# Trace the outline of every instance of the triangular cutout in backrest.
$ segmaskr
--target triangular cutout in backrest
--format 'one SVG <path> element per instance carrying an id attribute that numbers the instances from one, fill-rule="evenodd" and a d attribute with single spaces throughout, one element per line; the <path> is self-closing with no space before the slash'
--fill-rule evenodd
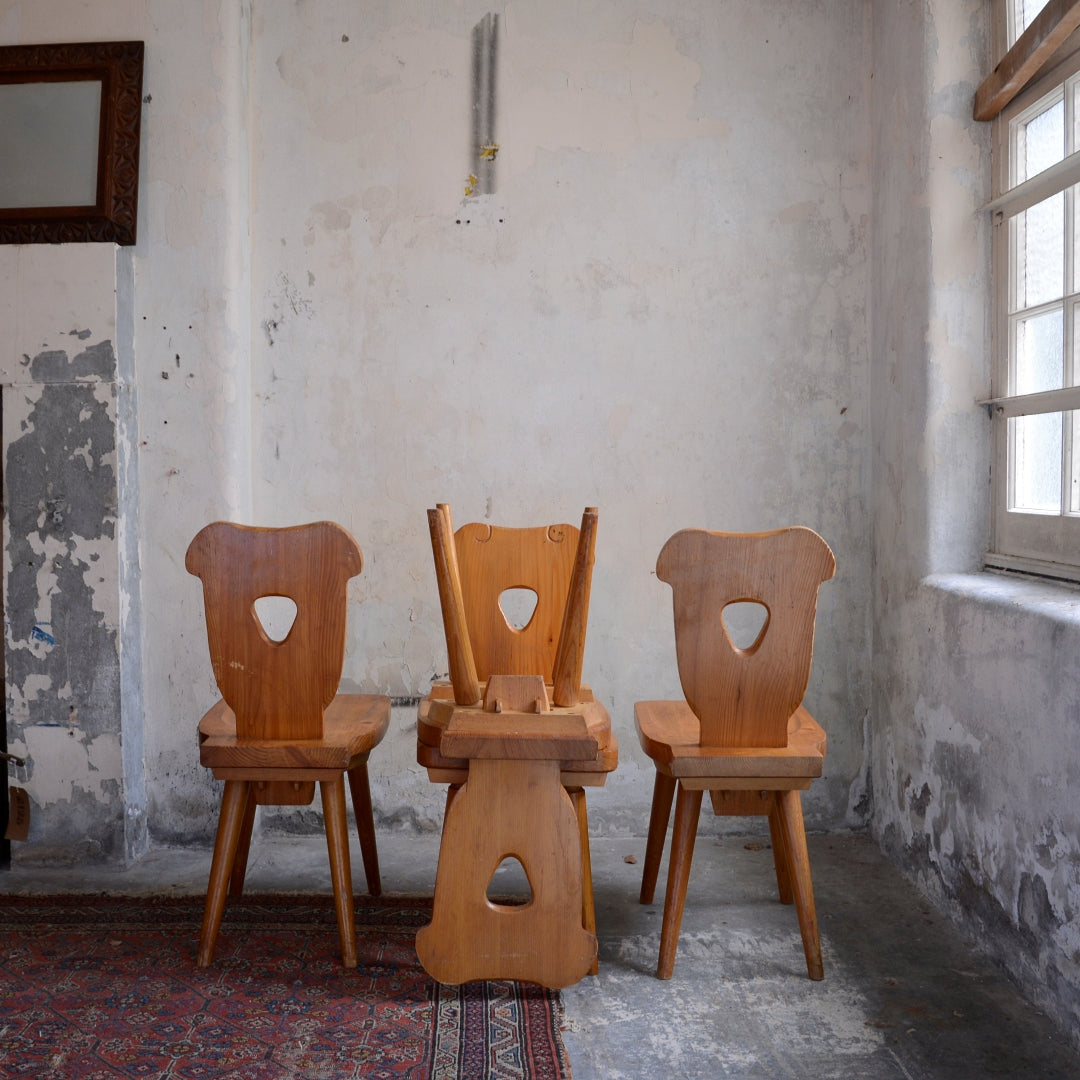
<path id="1" fill-rule="evenodd" d="M 286 639 L 295 621 L 297 614 L 297 605 L 291 598 L 280 595 L 267 595 L 256 598 L 253 605 L 256 617 L 266 636 L 274 643 L 281 643 Z"/>
<path id="2" fill-rule="evenodd" d="M 538 601 L 538 595 L 534 590 L 522 587 L 506 589 L 501 594 L 499 598 L 499 607 L 507 623 L 511 628 L 520 631 L 527 627 L 536 609 Z"/>
<path id="3" fill-rule="evenodd" d="M 747 600 L 730 602 L 721 611 L 721 619 L 729 640 L 735 649 L 742 652 L 753 652 L 763 639 L 768 625 L 769 613 L 767 608 L 759 602 Z"/>

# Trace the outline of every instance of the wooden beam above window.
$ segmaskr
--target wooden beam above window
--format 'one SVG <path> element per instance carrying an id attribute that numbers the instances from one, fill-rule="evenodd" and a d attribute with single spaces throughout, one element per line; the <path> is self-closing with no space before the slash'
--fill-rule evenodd
<path id="1" fill-rule="evenodd" d="M 1080 24 L 1080 0 L 1048 0 L 1044 8 L 1009 50 L 991 74 L 979 87 L 975 97 L 974 119 L 978 121 L 991 121 L 1019 94 Z"/>

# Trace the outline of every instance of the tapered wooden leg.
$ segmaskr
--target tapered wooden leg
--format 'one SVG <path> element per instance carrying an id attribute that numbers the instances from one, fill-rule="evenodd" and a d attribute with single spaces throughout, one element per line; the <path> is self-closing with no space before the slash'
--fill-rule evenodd
<path id="1" fill-rule="evenodd" d="M 572 800 L 577 816 L 580 842 L 582 866 L 582 918 L 584 929 L 595 935 L 596 930 L 595 907 L 591 869 L 591 858 L 586 801 L 584 789 L 580 787 L 566 789 Z M 598 956 L 594 961 L 588 973 L 594 975 L 598 973 Z"/>
<path id="2" fill-rule="evenodd" d="M 345 968 L 356 968 L 357 962 L 350 857 L 349 852 L 343 776 L 339 775 L 334 780 L 320 780 L 320 787 L 326 832 L 332 883 L 342 951 L 342 963 Z"/>
<path id="3" fill-rule="evenodd" d="M 780 822 L 776 793 L 772 793 L 768 816 L 771 841 L 780 902 L 784 904 L 790 904 L 794 901 L 789 868 L 790 859 Z"/>
<path id="4" fill-rule="evenodd" d="M 366 758 L 363 763 L 354 767 L 348 771 L 348 776 L 368 891 L 372 897 L 380 896 L 382 891 L 373 819 L 373 812 Z"/>
<path id="5" fill-rule="evenodd" d="M 643 904 L 652 903 L 662 855 L 668 822 L 676 785 L 675 779 L 657 771 L 655 780 L 647 843 L 643 871 L 643 877 L 639 901 Z"/>
<path id="6" fill-rule="evenodd" d="M 481 693 L 467 627 L 454 534 L 449 504 L 437 504 L 436 509 L 428 509 L 428 520 L 448 653 L 449 672 L 456 703 L 460 705 L 471 705 L 479 702 Z"/>
<path id="7" fill-rule="evenodd" d="M 218 932 L 222 918 L 227 890 L 232 870 L 249 794 L 249 782 L 229 779 L 225 784 L 201 930 L 197 959 L 197 966 L 207 967 L 212 961 Z"/>
<path id="8" fill-rule="evenodd" d="M 804 946 L 809 978 L 813 980 L 822 980 L 824 975 L 818 924 L 817 920 L 799 790 L 791 790 L 778 793 L 778 808 L 780 823 L 787 850 L 794 900 Z"/>
<path id="9" fill-rule="evenodd" d="M 695 840 L 703 791 L 689 791 L 679 785 L 678 789 L 662 929 L 657 975 L 661 979 L 670 979 L 672 975 Z"/>
<path id="10" fill-rule="evenodd" d="M 249 858 L 250 847 L 257 804 L 253 790 L 249 787 L 229 885 L 229 895 L 235 899 L 242 895 L 247 866 Z"/>
<path id="11" fill-rule="evenodd" d="M 461 789 L 462 785 L 453 783 L 448 785 L 447 789 L 443 825 L 441 835 L 445 835 L 446 823 L 449 816 L 450 808 L 456 796 Z"/>

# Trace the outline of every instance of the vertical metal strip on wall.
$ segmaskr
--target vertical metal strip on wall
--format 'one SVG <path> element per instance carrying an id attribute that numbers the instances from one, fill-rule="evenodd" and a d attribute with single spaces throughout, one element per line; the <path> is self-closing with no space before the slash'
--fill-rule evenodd
<path id="1" fill-rule="evenodd" d="M 496 85 L 499 15 L 488 12 L 473 29 L 472 38 L 473 55 L 472 68 L 473 113 L 472 140 L 473 174 L 476 178 L 473 194 L 492 194 L 496 189 L 496 159 L 498 148 L 495 138 L 496 104 Z"/>

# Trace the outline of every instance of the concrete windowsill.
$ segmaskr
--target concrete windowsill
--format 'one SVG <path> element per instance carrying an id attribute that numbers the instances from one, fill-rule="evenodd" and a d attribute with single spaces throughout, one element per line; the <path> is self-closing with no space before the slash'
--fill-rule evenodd
<path id="1" fill-rule="evenodd" d="M 1080 628 L 1080 587 L 1048 581 L 1039 581 L 1012 575 L 987 571 L 976 572 L 935 574 L 922 579 L 922 587 L 976 603 L 982 606 L 1008 609 L 1015 614 L 1019 608 L 1027 614 Z"/>

